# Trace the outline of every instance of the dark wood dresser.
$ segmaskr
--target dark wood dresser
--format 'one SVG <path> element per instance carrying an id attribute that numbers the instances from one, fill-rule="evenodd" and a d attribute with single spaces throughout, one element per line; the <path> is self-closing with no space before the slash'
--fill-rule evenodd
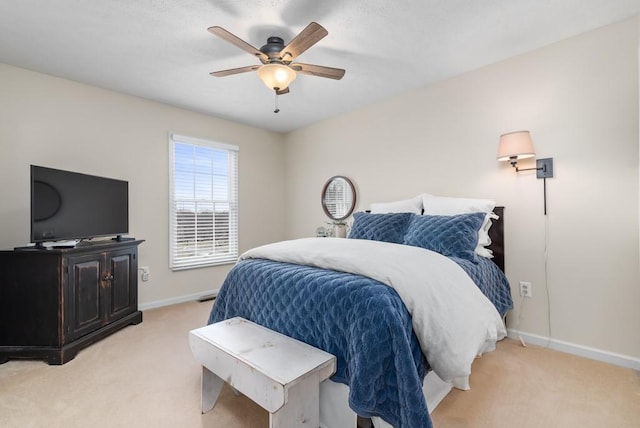
<path id="1" fill-rule="evenodd" d="M 74 358 L 81 349 L 128 325 L 142 323 L 142 312 L 138 310 L 137 272 L 138 268 L 138 245 L 145 241 L 137 240 L 119 242 L 106 240 L 79 244 L 74 248 L 39 249 L 34 247 L 28 247 L 7 251 L 0 251 L 0 364 L 14 358 L 43 359 L 50 364 L 63 364 Z"/>

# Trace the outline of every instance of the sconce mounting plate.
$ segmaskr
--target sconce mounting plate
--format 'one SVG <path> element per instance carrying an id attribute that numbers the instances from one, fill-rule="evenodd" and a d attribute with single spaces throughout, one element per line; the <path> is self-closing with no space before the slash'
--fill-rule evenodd
<path id="1" fill-rule="evenodd" d="M 546 158 L 544 159 L 536 159 L 537 178 L 553 178 L 553 158 Z"/>

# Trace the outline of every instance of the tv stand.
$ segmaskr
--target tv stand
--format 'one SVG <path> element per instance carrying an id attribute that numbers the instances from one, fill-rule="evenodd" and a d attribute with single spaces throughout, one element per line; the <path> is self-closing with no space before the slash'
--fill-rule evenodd
<path id="1" fill-rule="evenodd" d="M 74 358 L 81 349 L 129 325 L 142 322 L 142 313 L 138 309 L 138 248 L 142 240 L 121 242 L 107 240 L 73 248 L 49 248 L 43 249 L 32 246 L 11 251 L 0 251 L 0 352 L 0 364 L 12 359 L 43 359 L 50 364 L 63 364 Z"/>

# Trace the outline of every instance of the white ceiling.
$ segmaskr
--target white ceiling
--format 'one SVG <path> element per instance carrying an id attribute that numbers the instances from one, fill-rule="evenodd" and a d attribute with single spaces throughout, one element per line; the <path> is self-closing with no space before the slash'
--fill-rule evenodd
<path id="1" fill-rule="evenodd" d="M 543 46 L 565 38 L 639 14 L 640 0 L 216 0 L 1 0 L 0 5 L 0 62 L 276 131 L 287 132 L 415 88 L 433 83 Z M 208 27 L 218 24 L 259 49 L 270 35 L 281 36 L 287 43 L 312 20 L 328 29 L 329 35 L 298 57 L 300 62 L 347 69 L 345 77 L 339 81 L 300 74 L 290 87 L 292 93 L 279 97 L 280 113 L 274 114 L 274 94 L 252 72 L 215 79 L 208 74 L 212 71 L 259 64 L 256 58 L 207 32 Z"/>

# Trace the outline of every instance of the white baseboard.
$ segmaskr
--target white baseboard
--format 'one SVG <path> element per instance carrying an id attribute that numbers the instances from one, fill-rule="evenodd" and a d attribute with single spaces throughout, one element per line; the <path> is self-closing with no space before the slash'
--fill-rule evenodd
<path id="1" fill-rule="evenodd" d="M 213 290 L 200 292 L 198 293 L 187 295 L 145 303 L 139 305 L 139 310 L 146 310 L 158 308 L 187 302 L 196 301 L 203 297 L 210 296 L 214 296 L 218 294 L 219 289 L 215 289 Z"/>
<path id="2" fill-rule="evenodd" d="M 551 349 L 595 360 L 615 365 L 640 371 L 640 359 L 630 356 L 615 353 L 572 343 L 524 332 L 519 332 L 513 329 L 508 329 L 508 337 L 517 340 L 521 337 L 526 342 L 534 345 L 547 347 Z"/>

